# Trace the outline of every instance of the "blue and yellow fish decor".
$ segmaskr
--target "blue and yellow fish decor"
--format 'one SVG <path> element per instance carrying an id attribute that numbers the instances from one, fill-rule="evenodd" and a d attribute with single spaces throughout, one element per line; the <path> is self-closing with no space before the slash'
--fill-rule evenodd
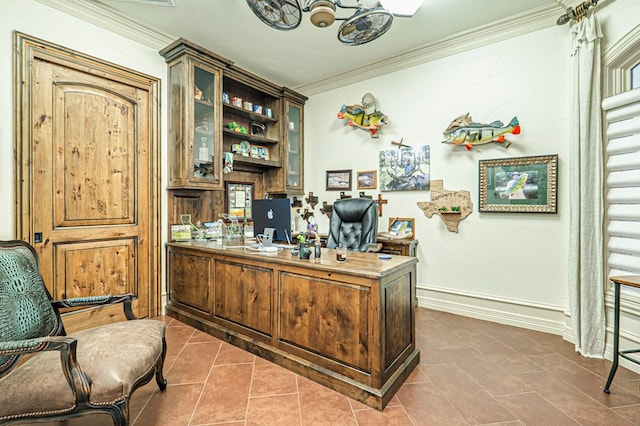
<path id="1" fill-rule="evenodd" d="M 476 145 L 486 144 L 492 142 L 500 144 L 507 149 L 511 143 L 505 137 L 506 134 L 519 135 L 522 129 L 516 116 L 506 126 L 500 121 L 496 121 L 486 124 L 474 122 L 468 113 L 458 117 L 451 122 L 448 127 L 443 133 L 445 139 L 441 142 L 446 144 L 463 145 L 470 151 Z"/>
<path id="2" fill-rule="evenodd" d="M 338 119 L 348 119 L 348 125 L 355 128 L 359 128 L 367 130 L 371 133 L 371 138 L 378 138 L 379 136 L 377 132 L 382 126 L 388 124 L 388 117 L 381 112 L 375 109 L 375 98 L 371 93 L 367 93 L 363 96 L 361 104 L 343 105 L 337 115 Z"/>

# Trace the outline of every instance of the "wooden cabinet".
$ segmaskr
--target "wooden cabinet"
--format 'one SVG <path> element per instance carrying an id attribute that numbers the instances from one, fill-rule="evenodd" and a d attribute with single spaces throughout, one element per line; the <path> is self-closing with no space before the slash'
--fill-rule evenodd
<path id="1" fill-rule="evenodd" d="M 169 175 L 168 182 L 169 189 L 222 190 L 226 180 L 238 181 L 238 173 L 253 173 L 250 182 L 262 181 L 260 187 L 272 194 L 303 194 L 303 110 L 306 97 L 289 89 L 275 84 L 234 65 L 231 61 L 183 39 L 179 39 L 159 52 L 167 61 L 169 69 Z M 233 158 L 233 171 L 223 169 L 225 153 L 230 153 Z M 264 194 L 255 194 L 258 198 Z"/>
<path id="2" fill-rule="evenodd" d="M 222 70 L 229 62 L 221 57 L 206 55 L 183 42 L 173 44 L 160 52 L 168 61 L 169 75 L 169 111 L 168 116 L 169 140 L 168 145 L 169 167 L 168 188 L 186 188 L 219 189 L 223 187 L 222 168 L 222 141 L 221 116 Z"/>

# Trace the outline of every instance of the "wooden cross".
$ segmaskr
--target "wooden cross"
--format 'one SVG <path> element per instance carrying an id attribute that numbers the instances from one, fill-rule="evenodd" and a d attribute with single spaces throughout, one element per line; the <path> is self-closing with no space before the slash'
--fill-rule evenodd
<path id="1" fill-rule="evenodd" d="M 301 208 L 302 206 L 302 200 L 298 200 L 296 196 L 293 197 L 292 206 L 294 208 Z"/>
<path id="2" fill-rule="evenodd" d="M 378 205 L 378 215 L 381 216 L 382 216 L 382 210 L 383 204 L 387 204 L 388 202 L 388 200 L 382 198 L 382 194 L 378 194 L 378 196 L 377 200 L 373 201 Z"/>
<path id="3" fill-rule="evenodd" d="M 306 202 L 311 205 L 312 209 L 316 208 L 315 207 L 318 202 L 318 196 L 313 195 L 313 192 L 309 192 L 308 197 L 309 198 L 305 198 Z"/>
<path id="4" fill-rule="evenodd" d="M 401 140 L 398 142 L 394 141 L 390 142 L 394 145 L 398 146 L 400 148 L 404 147 L 408 147 L 409 146 L 402 143 L 403 139 L 402 137 Z"/>

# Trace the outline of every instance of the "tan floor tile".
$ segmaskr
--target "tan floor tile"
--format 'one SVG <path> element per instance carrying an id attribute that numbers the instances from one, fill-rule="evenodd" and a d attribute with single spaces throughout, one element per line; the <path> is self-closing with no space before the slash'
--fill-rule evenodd
<path id="1" fill-rule="evenodd" d="M 133 423 L 134 426 L 157 426 L 170 425 L 175 426 L 188 425 L 193 413 L 203 386 L 202 384 L 190 384 L 186 385 L 168 385 L 166 392 L 154 394 L 139 416 Z"/>
<path id="2" fill-rule="evenodd" d="M 377 426 L 385 426 L 389 425 L 400 426 L 411 426 L 414 424 L 403 407 L 397 406 L 393 407 L 387 407 L 383 412 L 373 409 L 354 412 L 358 425 Z"/>
<path id="3" fill-rule="evenodd" d="M 205 382 L 220 348 L 222 342 L 212 342 L 208 343 L 189 343 L 185 345 L 181 354 L 166 373 L 166 378 L 168 382 L 174 384 L 203 383 Z"/>
<path id="4" fill-rule="evenodd" d="M 204 424 L 245 420 L 246 416 L 253 364 L 227 364 L 213 367 L 203 390 L 199 403 L 192 420 L 194 424 Z"/>
<path id="5" fill-rule="evenodd" d="M 235 364 L 246 363 L 254 363 L 256 356 L 248 352 L 227 343 L 223 342 L 217 357 L 215 361 L 215 365 Z"/>
<path id="6" fill-rule="evenodd" d="M 246 425 L 264 426 L 297 425 L 301 424 L 300 408 L 297 394 L 287 395 L 270 396 L 250 399 L 248 408 Z"/>
<path id="7" fill-rule="evenodd" d="M 501 404 L 527 425 L 535 426 L 536 425 L 561 425 L 566 426 L 579 424 L 573 420 L 535 393 L 525 393 L 495 397 Z"/>
<path id="8" fill-rule="evenodd" d="M 417 425 L 438 425 L 438 424 L 451 426 L 460 425 L 468 425 L 468 423 L 453 405 L 438 392 L 435 385 L 424 383 L 404 385 L 399 389 L 397 395 L 398 399 L 412 420 Z"/>
<path id="9" fill-rule="evenodd" d="M 267 361 L 262 360 L 255 363 L 251 387 L 251 397 L 269 396 L 287 394 L 297 393 L 296 378 L 294 373 L 282 367 Z"/>

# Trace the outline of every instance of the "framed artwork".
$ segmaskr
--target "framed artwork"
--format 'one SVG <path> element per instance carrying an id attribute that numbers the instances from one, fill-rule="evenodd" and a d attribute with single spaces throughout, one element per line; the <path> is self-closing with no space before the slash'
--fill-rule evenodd
<path id="1" fill-rule="evenodd" d="M 512 212 L 535 213 L 557 213 L 557 178 L 558 156 L 554 155 L 487 160 L 479 160 L 479 212 Z"/>
<path id="2" fill-rule="evenodd" d="M 172 241 L 186 241 L 192 239 L 191 228 L 189 224 L 170 224 L 171 233 L 170 231 Z"/>
<path id="3" fill-rule="evenodd" d="M 253 184 L 252 183 L 226 182 L 226 199 L 227 212 L 230 217 L 234 217 L 238 219 L 250 219 L 252 216 Z"/>
<path id="4" fill-rule="evenodd" d="M 329 191 L 350 191 L 352 188 L 351 175 L 352 177 L 352 170 L 334 170 L 332 171 L 326 171 L 326 190 Z"/>
<path id="5" fill-rule="evenodd" d="M 387 191 L 430 190 L 430 154 L 429 145 L 424 146 L 414 147 L 404 146 L 397 148 L 380 151 L 379 157 L 380 165 L 380 191 Z"/>
<path id="6" fill-rule="evenodd" d="M 357 189 L 377 189 L 377 170 L 366 170 L 364 171 L 357 171 Z"/>
<path id="7" fill-rule="evenodd" d="M 389 218 L 389 234 L 394 237 L 398 238 L 415 239 L 415 218 L 401 218 Z"/>

